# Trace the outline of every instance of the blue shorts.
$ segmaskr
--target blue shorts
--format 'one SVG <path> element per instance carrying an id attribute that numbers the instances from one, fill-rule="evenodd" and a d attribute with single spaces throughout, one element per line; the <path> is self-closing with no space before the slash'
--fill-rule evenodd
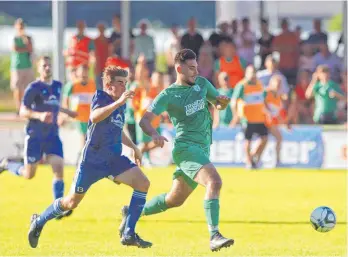
<path id="1" fill-rule="evenodd" d="M 35 137 L 27 135 L 25 139 L 24 150 L 24 160 L 25 164 L 31 164 L 39 162 L 44 154 L 47 155 L 56 155 L 63 158 L 63 148 L 62 143 L 58 135 L 53 137 L 42 139 Z"/>
<path id="2" fill-rule="evenodd" d="M 125 156 L 116 155 L 111 158 L 109 156 L 108 160 L 96 160 L 90 161 L 86 160 L 81 162 L 75 174 L 71 190 L 78 194 L 82 194 L 86 193 L 89 188 L 95 183 L 100 180 L 104 178 L 108 178 L 112 180 L 117 176 L 130 169 L 137 166 L 129 158 Z"/>

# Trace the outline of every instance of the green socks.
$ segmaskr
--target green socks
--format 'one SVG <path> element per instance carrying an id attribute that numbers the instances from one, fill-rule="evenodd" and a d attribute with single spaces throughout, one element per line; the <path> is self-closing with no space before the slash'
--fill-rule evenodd
<path id="1" fill-rule="evenodd" d="M 213 236 L 217 231 L 218 233 L 219 215 L 219 207 L 220 209 L 219 203 L 219 199 L 212 199 L 208 200 L 204 200 L 204 205 L 205 213 L 207 220 L 210 236 Z"/>
<path id="2" fill-rule="evenodd" d="M 142 214 L 146 216 L 155 214 L 163 212 L 167 210 L 168 208 L 165 202 L 165 200 L 166 194 L 163 194 L 156 196 L 152 199 L 149 201 L 147 201 L 144 207 L 143 212 Z"/>

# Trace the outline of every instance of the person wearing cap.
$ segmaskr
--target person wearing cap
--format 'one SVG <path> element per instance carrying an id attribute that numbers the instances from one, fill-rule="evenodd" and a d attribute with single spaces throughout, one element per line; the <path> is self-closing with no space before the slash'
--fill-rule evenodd
<path id="1" fill-rule="evenodd" d="M 34 81 L 34 73 L 32 67 L 32 63 L 31 56 L 32 58 L 33 49 L 32 38 L 25 33 L 25 25 L 23 19 L 17 19 L 14 25 L 17 33 L 13 41 L 11 57 L 11 80 L 10 85 L 13 92 L 13 97 L 16 105 L 17 113 L 19 113 L 19 110 L 23 96 L 25 90 L 28 84 Z"/>

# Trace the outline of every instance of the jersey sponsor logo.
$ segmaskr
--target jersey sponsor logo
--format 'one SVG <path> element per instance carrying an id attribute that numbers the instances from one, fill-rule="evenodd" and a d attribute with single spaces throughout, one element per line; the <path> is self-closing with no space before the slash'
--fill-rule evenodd
<path id="1" fill-rule="evenodd" d="M 195 91 L 199 92 L 201 90 L 199 85 L 194 85 L 193 88 Z"/>
<path id="2" fill-rule="evenodd" d="M 115 124 L 118 127 L 122 129 L 124 124 L 124 122 L 121 114 L 117 114 L 116 117 L 112 116 L 111 119 L 111 123 Z"/>
<path id="3" fill-rule="evenodd" d="M 49 99 L 44 101 L 45 104 L 54 105 L 55 105 L 59 106 L 60 104 L 56 97 L 57 96 L 52 95 L 48 97 L 50 98 Z"/>
<path id="4" fill-rule="evenodd" d="M 205 103 L 204 99 L 199 99 L 201 100 L 197 100 L 193 103 L 185 106 L 186 117 L 187 116 L 189 116 L 203 109 L 204 109 L 205 105 Z"/>
<path id="5" fill-rule="evenodd" d="M 264 102 L 264 97 L 262 92 L 257 92 L 259 93 L 255 93 L 247 94 L 245 95 L 244 100 L 247 104 L 260 104 Z"/>

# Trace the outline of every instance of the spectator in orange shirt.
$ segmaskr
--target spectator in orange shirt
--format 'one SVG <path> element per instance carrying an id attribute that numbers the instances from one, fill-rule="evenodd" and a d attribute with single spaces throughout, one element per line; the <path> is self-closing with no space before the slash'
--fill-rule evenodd
<path id="1" fill-rule="evenodd" d="M 282 29 L 282 33 L 274 38 L 272 42 L 272 47 L 273 51 L 276 51 L 280 53 L 279 69 L 284 75 L 287 79 L 288 83 L 293 86 L 296 84 L 297 71 L 299 60 L 299 52 L 300 44 L 298 36 L 293 32 L 289 30 L 289 24 L 287 19 L 283 19 L 281 25 Z"/>
<path id="2" fill-rule="evenodd" d="M 106 61 L 108 57 L 108 48 L 109 42 L 108 44 L 108 39 L 105 35 L 105 24 L 101 22 L 97 24 L 97 28 L 99 32 L 99 36 L 94 40 L 95 48 L 95 55 L 96 59 L 95 68 L 95 77 L 96 81 L 97 89 L 102 90 L 103 85 L 102 84 L 102 74 L 105 67 Z"/>

